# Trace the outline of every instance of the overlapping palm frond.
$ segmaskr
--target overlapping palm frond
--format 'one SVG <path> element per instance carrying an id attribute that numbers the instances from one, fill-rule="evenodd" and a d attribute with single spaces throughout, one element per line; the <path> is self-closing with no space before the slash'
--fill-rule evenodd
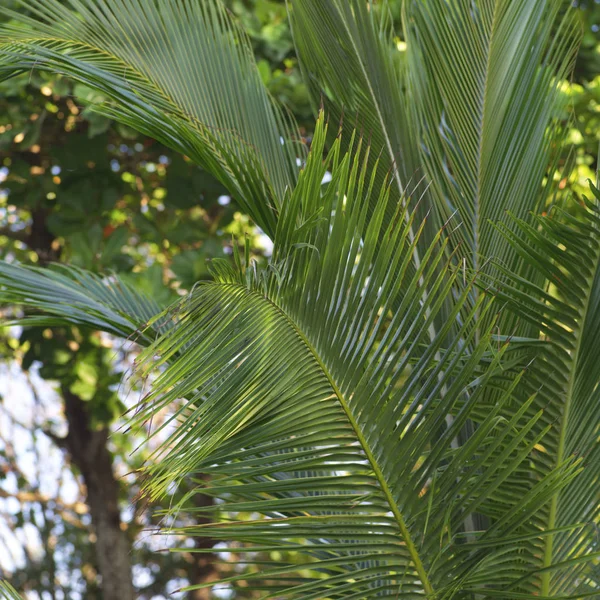
<path id="1" fill-rule="evenodd" d="M 432 210 L 418 145 L 416 128 L 411 120 L 410 103 L 404 57 L 398 50 L 385 1 L 380 7 L 362 0 L 287 0 L 290 14 L 290 21 L 297 53 L 314 105 L 323 107 L 330 120 L 340 122 L 345 141 L 349 141 L 355 128 L 360 131 L 373 150 L 369 157 L 369 168 L 375 173 L 377 186 L 382 186 L 390 179 L 389 203 L 384 216 L 385 223 L 394 218 L 398 202 L 406 202 L 409 209 L 404 216 L 414 213 L 416 221 L 425 223 L 418 237 L 411 227 L 408 234 L 412 239 L 416 239 L 416 246 L 409 272 L 419 269 L 422 257 L 444 224 Z M 430 326 L 430 338 L 434 339 L 436 331 L 447 318 L 449 311 L 442 309 Z M 372 198 L 369 210 L 374 210 L 376 199 Z"/>
<path id="2" fill-rule="evenodd" d="M 537 389 L 532 411 L 544 409 L 539 425 L 551 427 L 541 446 L 531 457 L 534 467 L 530 475 L 542 476 L 568 457 L 581 457 L 583 472 L 553 498 L 535 520 L 534 527 L 549 530 L 579 522 L 581 527 L 546 537 L 539 551 L 539 562 L 521 584 L 532 591 L 538 589 L 543 597 L 572 593 L 586 581 L 585 570 L 600 552 L 597 529 L 600 516 L 600 445 L 598 436 L 600 432 L 600 325 L 600 192 L 592 186 L 594 201 L 584 200 L 579 210 L 571 209 L 569 213 L 556 208 L 547 216 L 537 217 L 532 224 L 515 218 L 514 227 L 500 226 L 497 231 L 504 236 L 524 262 L 536 271 L 536 278 L 526 279 L 499 264 L 495 286 L 499 297 L 520 320 L 535 333 L 535 337 L 515 337 L 511 343 L 518 349 L 535 348 L 522 393 Z M 564 564 L 564 569 L 556 571 L 549 567 L 556 562 Z"/>
<path id="3" fill-rule="evenodd" d="M 379 169 L 378 184 L 382 184 L 385 178 L 392 174 L 391 204 L 387 215 L 392 216 L 397 199 L 415 196 L 410 208 L 416 208 L 417 200 L 424 190 L 419 184 L 424 175 L 416 135 L 416 128 L 412 125 L 403 54 L 399 52 L 385 6 L 377 7 L 361 0 L 288 0 L 293 35 L 300 62 L 315 106 L 323 106 L 331 121 L 341 122 L 348 141 L 354 128 L 358 129 L 376 150 L 370 158 L 372 168 L 377 163 Z M 419 245 L 427 246 L 443 222 L 438 222 L 431 214 Z M 420 220 L 428 210 L 427 202 L 422 202 L 417 214 Z"/>
<path id="4" fill-rule="evenodd" d="M 598 582 L 585 570 L 597 556 L 600 346 L 600 217 L 596 203 L 589 201 L 575 217 L 557 212 L 537 220 L 528 214 L 544 203 L 544 177 L 551 179 L 555 116 L 562 103 L 557 84 L 569 71 L 578 34 L 570 13 L 564 19 L 556 1 L 406 0 L 405 21 L 408 64 L 395 47 L 381 7 L 358 0 L 290 0 L 295 41 L 316 102 L 323 101 L 335 121 L 345 112 L 343 135 L 328 135 L 321 119 L 304 170 L 297 174 L 293 125 L 274 107 L 258 78 L 248 44 L 217 1 L 183 0 L 27 0 L 36 17 L 21 16 L 0 30 L 0 69 L 6 76 L 38 66 L 64 73 L 104 92 L 112 101 L 100 110 L 182 151 L 219 177 L 275 243 L 272 262 L 262 270 L 237 255 L 235 268 L 222 261 L 213 262 L 214 281 L 200 283 L 188 297 L 164 313 L 113 278 L 104 280 L 76 269 L 47 270 L 0 265 L 0 302 L 23 304 L 50 316 L 30 319 L 29 324 L 77 323 L 124 336 L 142 332 L 141 373 L 164 366 L 137 417 L 139 423 L 170 407 L 173 413 L 158 430 L 170 438 L 149 468 L 149 492 L 159 496 L 173 481 L 201 474 L 197 490 L 223 500 L 205 509 L 252 517 L 189 528 L 186 533 L 239 544 L 228 548 L 251 562 L 256 551 L 283 550 L 304 555 L 308 563 L 264 561 L 259 572 L 240 576 L 268 598 L 428 598 L 445 599 L 595 597 Z M 423 157 L 433 188 L 419 208 L 405 197 L 418 177 L 419 156 Z M 501 301 L 496 305 L 466 276 L 492 258 L 484 283 Z M 450 235 L 439 227 L 456 213 L 463 226 Z M 483 516 L 485 531 L 464 527 L 472 516 Z M 367 144 L 347 134 L 356 118 Z M 328 169 L 333 179 L 324 191 L 320 185 Z M 515 375 L 515 365 L 528 364 L 526 371 Z"/>
<path id="5" fill-rule="evenodd" d="M 3 14 L 14 19 L 0 28 L 0 76 L 5 77 L 33 69 L 45 69 L 64 74 L 105 94 L 110 100 L 94 109 L 148 135 L 183 153 L 215 175 L 261 227 L 272 235 L 275 225 L 275 215 L 287 188 L 294 186 L 297 174 L 297 157 L 303 154 L 292 118 L 277 107 L 264 87 L 255 64 L 251 46 L 245 35 L 233 22 L 219 0 L 198 2 L 194 0 L 98 0 L 91 2 L 80 0 L 23 0 L 19 3 L 34 15 L 2 8 Z"/>
<path id="6" fill-rule="evenodd" d="M 354 152 L 344 155 L 339 139 L 323 161 L 326 130 L 320 122 L 306 166 L 279 218 L 272 263 L 262 271 L 238 257 L 236 269 L 221 261 L 213 265 L 215 281 L 201 284 L 169 314 L 174 322 L 171 330 L 148 348 L 141 357 L 141 373 L 165 365 L 136 418 L 142 422 L 184 397 L 157 431 L 173 431 L 148 471 L 150 491 L 157 496 L 178 479 L 207 472 L 210 482 L 198 479 L 198 489 L 224 501 L 211 509 L 254 514 L 256 518 L 191 527 L 184 533 L 244 544 L 235 551 L 286 550 L 309 556 L 311 564 L 265 563 L 259 573 L 239 576 L 272 598 L 460 597 L 519 580 L 535 557 L 528 554 L 543 533 L 528 531 L 527 520 L 576 474 L 576 462 L 567 459 L 534 486 L 505 488 L 510 476 L 527 468 L 524 462 L 548 430 L 535 427 L 543 414 L 526 417 L 534 397 L 504 418 L 513 393 L 509 388 L 464 447 L 456 448 L 451 444 L 501 367 L 503 351 L 491 344 L 491 328 L 475 341 L 475 314 L 484 314 L 492 306 L 483 294 L 455 335 L 452 331 L 470 292 L 458 290 L 457 273 L 446 256 L 443 233 L 432 243 L 410 285 L 403 285 L 416 243 L 408 234 L 414 218 L 405 219 L 399 202 L 395 219 L 385 225 L 389 187 L 377 188 L 366 151 L 356 139 L 349 144 Z M 494 526 L 469 540 L 462 534 L 465 517 L 477 511 L 494 519 Z M 432 343 L 428 326 L 446 300 L 455 293 L 454 312 Z M 328 168 L 334 177 L 322 197 L 319 183 Z M 367 219 L 372 196 L 379 198 L 373 215 Z M 455 419 L 446 426 L 449 412 Z"/>
<path id="7" fill-rule="evenodd" d="M 124 338 L 129 337 L 146 346 L 170 325 L 164 320 L 153 321 L 153 327 L 147 326 L 164 308 L 116 276 L 102 277 L 72 266 L 53 265 L 51 269 L 0 262 L 0 304 L 25 306 L 30 311 L 25 316 L 13 319 L 16 323 L 26 326 L 47 326 L 70 324 L 85 326 Z"/>
<path id="8" fill-rule="evenodd" d="M 507 210 L 523 220 L 544 205 L 553 175 L 560 133 L 557 122 L 567 100 L 560 87 L 572 70 L 581 33 L 575 13 L 553 0 L 514 2 L 510 0 L 426 0 L 410 0 L 404 4 L 404 23 L 409 67 L 411 108 L 418 124 L 422 158 L 431 182 L 434 204 L 443 221 L 455 214 L 462 223 L 456 239 L 461 241 L 460 254 L 465 263 L 478 270 L 490 257 L 502 261 L 511 268 L 516 268 L 514 251 L 492 224 L 504 221 Z"/>
<path id="9" fill-rule="evenodd" d="M 423 175 L 432 186 L 420 208 L 425 211 L 435 208 L 429 231 L 434 232 L 450 218 L 461 225 L 456 242 L 467 265 L 479 268 L 490 256 L 509 261 L 511 249 L 488 223 L 502 220 L 506 208 L 523 218 L 543 202 L 544 177 L 551 179 L 556 151 L 556 121 L 566 100 L 559 90 L 560 81 L 570 75 L 580 36 L 574 11 L 563 11 L 558 1 L 512 2 L 505 0 L 407 1 L 404 5 L 405 44 L 395 37 L 384 1 L 380 6 L 360 0 L 289 0 L 295 44 L 315 103 L 322 103 L 335 118 L 342 118 L 349 131 L 357 125 L 377 150 L 382 177 L 392 170 L 397 194 L 411 191 Z M 431 236 L 421 238 L 428 244 Z"/>

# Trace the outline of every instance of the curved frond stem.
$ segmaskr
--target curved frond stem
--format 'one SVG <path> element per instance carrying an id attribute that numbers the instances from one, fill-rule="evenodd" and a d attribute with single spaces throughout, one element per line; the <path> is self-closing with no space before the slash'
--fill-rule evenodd
<path id="1" fill-rule="evenodd" d="M 425 592 L 433 597 L 434 591 L 421 558 L 404 519 L 397 505 L 379 464 L 366 438 L 354 417 L 348 403 L 338 385 L 317 351 L 303 332 L 276 304 L 271 303 L 287 321 L 306 346 L 321 369 L 330 385 L 367 458 L 385 498 L 394 517 L 417 571 Z M 439 361 L 440 357 L 438 352 L 437 356 Z"/>

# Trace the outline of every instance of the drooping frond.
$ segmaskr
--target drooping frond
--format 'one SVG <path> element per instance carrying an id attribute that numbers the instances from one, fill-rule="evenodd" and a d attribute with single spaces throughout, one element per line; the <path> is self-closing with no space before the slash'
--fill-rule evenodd
<path id="1" fill-rule="evenodd" d="M 560 87 L 572 69 L 580 37 L 580 28 L 573 10 L 565 10 L 562 4 L 553 0 L 514 2 L 510 0 L 410 0 L 405 3 L 404 22 L 410 78 L 411 106 L 418 126 L 423 160 L 432 185 L 433 202 L 443 221 L 455 214 L 462 224 L 456 235 L 461 244 L 460 254 L 468 266 L 478 269 L 490 258 L 501 260 L 510 268 L 516 268 L 514 251 L 492 224 L 506 220 L 505 213 L 509 211 L 519 218 L 526 218 L 546 202 L 544 178 L 552 180 L 553 155 L 557 154 L 557 122 L 566 101 Z"/>
<path id="2" fill-rule="evenodd" d="M 199 474 L 210 474 L 210 482 L 199 478 L 197 490 L 224 501 L 205 510 L 227 511 L 232 520 L 187 528 L 184 533 L 243 544 L 233 552 L 288 551 L 307 555 L 310 564 L 262 562 L 260 573 L 239 576 L 270 598 L 468 598 L 520 579 L 543 532 L 530 533 L 527 521 L 575 476 L 575 462 L 565 461 L 522 494 L 521 487 L 505 488 L 510 477 L 526 470 L 526 460 L 548 429 L 536 427 L 543 412 L 528 416 L 534 396 L 504 418 L 512 399 L 512 387 L 493 406 L 464 447 L 452 443 L 502 366 L 503 349 L 491 344 L 491 329 L 475 340 L 475 314 L 484 315 L 491 305 L 483 293 L 464 321 L 460 318 L 470 292 L 457 286 L 458 273 L 447 258 L 443 233 L 429 247 L 418 272 L 408 275 L 416 242 L 408 236 L 414 218 L 404 219 L 400 202 L 394 219 L 385 224 L 389 187 L 378 188 L 359 141 L 349 143 L 355 152 L 345 155 L 338 139 L 324 162 L 325 128 L 319 123 L 305 169 L 279 218 L 272 263 L 262 271 L 238 257 L 236 269 L 221 261 L 213 264 L 214 282 L 202 283 L 171 312 L 172 329 L 149 347 L 141 357 L 140 372 L 165 366 L 137 415 L 140 422 L 171 405 L 174 411 L 157 430 L 171 434 L 149 467 L 149 493 L 159 496 L 172 482 Z M 428 327 L 447 298 L 454 294 L 454 312 L 432 341 Z M 486 514 L 493 522 L 488 531 L 464 535 L 462 526 L 468 514 Z M 333 178 L 323 196 L 319 185 L 327 168 Z M 378 197 L 371 219 L 367 198 Z M 253 514 L 249 520 L 235 520 L 235 513 Z"/>
<path id="3" fill-rule="evenodd" d="M 164 309 L 153 300 L 142 294 L 116 276 L 102 277 L 75 267 L 57 265 L 47 268 L 19 265 L 0 262 L 0 304 L 24 306 L 27 310 L 25 316 L 14 320 L 22 325 L 50 326 L 72 324 L 89 327 L 125 338 L 131 337 L 145 346 L 155 339 L 158 333 L 164 330 L 169 325 L 160 320 L 148 329 L 147 323 Z"/>
<path id="4" fill-rule="evenodd" d="M 2 8 L 3 14 L 14 19 L 0 28 L 0 76 L 7 77 L 36 68 L 64 74 L 102 93 L 110 99 L 94 109 L 120 121 L 186 155 L 216 176 L 258 224 L 270 234 L 275 226 L 275 212 L 281 203 L 286 190 L 294 185 L 297 175 L 296 158 L 302 154 L 293 120 L 276 106 L 263 85 L 255 64 L 251 46 L 244 34 L 233 22 L 219 0 L 92 0 L 20 0 L 20 4 L 34 15 Z"/>
<path id="5" fill-rule="evenodd" d="M 552 500 L 539 515 L 534 525 L 541 530 L 551 530 L 575 523 L 582 523 L 580 527 L 547 536 L 539 550 L 539 560 L 523 578 L 522 588 L 532 590 L 538 589 L 543 597 L 572 593 L 586 582 L 586 570 L 600 552 L 597 528 L 600 515 L 600 389 L 600 336 L 600 193 L 592 187 L 595 201 L 585 200 L 579 208 L 568 213 L 556 208 L 548 216 L 538 217 L 531 224 L 515 218 L 514 227 L 502 226 L 498 229 L 520 257 L 536 272 L 534 277 L 526 279 L 497 264 L 499 281 L 494 284 L 499 298 L 521 322 L 515 325 L 515 336 L 511 342 L 517 349 L 535 349 L 534 358 L 523 381 L 522 395 L 527 395 L 527 388 L 538 390 L 531 410 L 544 409 L 538 426 L 551 427 L 541 446 L 532 456 L 533 474 L 542 477 L 569 457 L 580 457 L 583 470 L 569 485 L 553 495 Z M 560 562 L 565 566 L 558 571 L 550 566 Z M 523 337 L 522 332 L 528 329 L 531 337 Z M 540 287 L 535 280 L 545 282 Z"/>

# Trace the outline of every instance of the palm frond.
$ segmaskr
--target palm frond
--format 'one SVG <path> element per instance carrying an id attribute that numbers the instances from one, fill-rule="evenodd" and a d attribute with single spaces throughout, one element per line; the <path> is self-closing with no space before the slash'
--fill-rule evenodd
<path id="1" fill-rule="evenodd" d="M 459 252 L 466 265 L 479 270 L 490 257 L 516 269 L 514 251 L 492 224 L 500 222 L 511 223 L 506 218 L 507 211 L 522 219 L 545 204 L 553 177 L 554 157 L 560 144 L 557 120 L 567 100 L 560 87 L 573 67 L 581 32 L 575 13 L 552 0 L 533 2 L 512 2 L 508 0 L 459 0 L 453 3 L 443 0 L 409 1 L 404 4 L 404 21 L 413 113 L 418 124 L 423 160 L 432 185 L 434 204 L 443 222 L 455 214 L 462 224 L 456 235 L 461 244 Z"/>
<path id="2" fill-rule="evenodd" d="M 533 486 L 505 486 L 510 477 L 527 471 L 527 459 L 548 429 L 536 427 L 543 413 L 527 416 L 535 396 L 504 418 L 513 394 L 510 387 L 463 447 L 451 444 L 503 366 L 503 350 L 491 345 L 491 328 L 476 339 L 476 314 L 483 315 L 492 306 L 483 293 L 454 335 L 455 322 L 468 301 L 471 286 L 461 292 L 441 233 L 425 254 L 418 273 L 408 274 L 417 241 L 409 236 L 414 216 L 404 217 L 401 203 L 394 219 L 385 224 L 390 187 L 377 188 L 367 155 L 356 138 L 349 145 L 354 151 L 345 155 L 339 139 L 323 161 L 326 130 L 320 121 L 305 168 L 278 221 L 272 264 L 263 271 L 238 257 L 236 269 L 220 261 L 213 265 L 215 281 L 201 284 L 171 312 L 173 328 L 144 351 L 139 369 L 143 375 L 160 364 L 165 366 L 136 416 L 140 424 L 172 404 L 176 408 L 155 432 L 172 432 L 148 468 L 149 493 L 160 496 L 171 483 L 198 473 L 209 473 L 211 481 L 197 480 L 198 490 L 224 500 L 210 510 L 255 514 L 250 520 L 232 520 L 187 528 L 184 533 L 243 544 L 236 552 L 286 550 L 309 556 L 310 564 L 265 562 L 259 573 L 242 576 L 270 598 L 460 597 L 520 580 L 535 558 L 532 551 L 547 532 L 529 532 L 528 520 L 577 474 L 577 461 L 564 461 Z M 470 539 L 462 533 L 465 518 L 474 512 L 489 515 L 494 525 Z M 432 342 L 428 325 L 452 293 L 454 312 Z M 333 179 L 322 196 L 319 185 L 327 168 Z M 379 198 L 370 219 L 368 197 Z M 446 415 L 455 415 L 448 427 Z"/>
<path id="3" fill-rule="evenodd" d="M 28 311 L 24 317 L 15 318 L 14 322 L 26 326 L 53 326 L 71 324 L 89 327 L 125 338 L 131 337 L 143 345 L 147 345 L 169 326 L 165 320 L 153 321 L 153 327 L 147 326 L 164 308 L 116 276 L 102 277 L 72 266 L 54 265 L 50 268 L 44 268 L 0 262 L 0 304 L 24 306 Z"/>
<path id="4" fill-rule="evenodd" d="M 385 1 L 380 6 L 360 0 L 288 0 L 293 37 L 301 66 L 315 107 L 320 105 L 331 122 L 339 122 L 343 142 L 348 143 L 355 129 L 368 141 L 371 151 L 368 157 L 369 169 L 375 173 L 375 184 L 379 189 L 389 181 L 389 199 L 384 216 L 385 224 L 395 218 L 398 202 L 407 203 L 406 218 L 414 212 L 414 221 L 424 225 L 418 237 L 411 227 L 409 237 L 416 240 L 416 248 L 412 254 L 413 262 L 409 267 L 409 273 L 419 270 L 421 259 L 444 224 L 433 211 L 418 146 L 417 131 L 412 119 L 404 54 L 398 50 Z M 430 325 L 430 338 L 434 339 L 436 332 L 448 316 L 448 309 L 440 311 Z M 369 211 L 375 210 L 377 196 L 370 199 Z"/>
<path id="5" fill-rule="evenodd" d="M 580 457 L 583 472 L 561 491 L 554 494 L 552 500 L 540 514 L 535 527 L 552 530 L 571 523 L 581 522 L 581 527 L 546 537 L 540 549 L 540 561 L 522 583 L 534 589 L 540 584 L 541 596 L 571 592 L 586 581 L 586 568 L 600 549 L 596 525 L 600 516 L 600 494 L 598 484 L 600 453 L 598 426 L 600 422 L 600 263 L 600 192 L 592 186 L 594 201 L 584 200 L 579 208 L 568 213 L 556 208 L 547 216 L 537 217 L 532 224 L 515 218 L 513 227 L 500 226 L 498 230 L 537 275 L 527 280 L 502 265 L 497 265 L 499 283 L 495 283 L 498 296 L 520 320 L 515 329 L 516 334 L 511 343 L 517 350 L 535 347 L 535 357 L 524 380 L 523 394 L 535 388 L 538 394 L 531 410 L 544 409 L 539 425 L 551 428 L 541 447 L 531 456 L 535 468 L 532 472 L 542 477 L 569 457 Z M 550 566 L 557 562 L 566 566 L 555 572 Z M 522 334 L 527 331 L 534 336 L 528 338 Z"/>
<path id="6" fill-rule="evenodd" d="M 156 2 L 141 0 L 67 0 L 21 0 L 20 4 L 35 16 L 2 7 L 3 14 L 14 19 L 0 28 L 0 76 L 7 77 L 34 69 L 44 69 L 63 74 L 87 85 L 105 95 L 109 100 L 95 106 L 95 110 L 148 135 L 186 155 L 212 173 L 223 183 L 244 209 L 268 234 L 274 231 L 276 213 L 288 188 L 293 187 L 297 176 L 297 157 L 303 154 L 293 119 L 278 108 L 263 86 L 248 39 L 232 20 L 219 0 L 160 0 Z"/>
<path id="7" fill-rule="evenodd" d="M 372 150 L 369 160 L 372 168 L 378 167 L 377 183 L 380 187 L 388 176 L 391 180 L 390 203 L 387 212 L 388 219 L 393 216 L 397 200 L 407 199 L 421 221 L 429 209 L 428 201 L 419 202 L 420 196 L 428 194 L 421 180 L 424 176 L 416 134 L 411 118 L 403 53 L 398 50 L 384 1 L 382 8 L 360 0 L 288 0 L 293 37 L 300 62 L 315 107 L 323 106 L 330 121 L 341 123 L 348 142 L 355 127 L 367 139 Z M 436 215 L 430 215 L 418 245 L 427 247 L 443 223 L 436 221 Z"/>
<path id="8" fill-rule="evenodd" d="M 23 304 L 48 316 L 28 318 L 31 324 L 77 323 L 123 336 L 143 331 L 140 374 L 164 367 L 135 418 L 137 425 L 168 409 L 172 412 L 155 433 L 168 437 L 148 466 L 150 495 L 160 495 L 174 482 L 201 474 L 195 490 L 223 501 L 199 511 L 227 511 L 228 519 L 185 529 L 185 533 L 236 543 L 230 550 L 243 553 L 281 550 L 305 556 L 306 563 L 265 561 L 260 572 L 243 575 L 268 598 L 567 598 L 593 597 L 598 585 L 591 565 L 597 558 L 600 373 L 600 213 L 597 202 L 586 202 L 576 217 L 556 210 L 548 217 L 529 216 L 547 200 L 561 99 L 559 82 L 570 70 L 578 35 L 571 11 L 563 16 L 558 2 L 408 0 L 405 5 L 406 55 L 397 51 L 382 7 L 359 0 L 290 0 L 295 40 L 313 96 L 336 118 L 346 113 L 343 135 L 329 135 L 321 118 L 305 166 L 298 175 L 293 123 L 277 109 L 262 86 L 248 44 L 217 0 L 66 0 L 26 0 L 34 18 L 2 9 L 16 20 L 0 28 L 0 70 L 6 77 L 38 67 L 64 73 L 104 93 L 110 100 L 97 109 L 185 153 L 216 175 L 275 242 L 272 261 L 261 270 L 237 253 L 235 267 L 224 261 L 213 262 L 214 281 L 199 283 L 188 297 L 164 312 L 115 278 L 103 279 L 75 269 L 46 270 L 0 265 L 0 302 Z M 433 185 L 428 206 L 406 199 L 421 156 Z M 439 227 L 457 212 L 463 226 L 451 234 Z M 355 115 L 369 144 L 347 132 Z M 464 524 L 477 516 L 487 525 L 479 532 Z M 491 294 L 465 276 L 471 270 L 481 277 Z M 333 179 L 323 191 L 321 183 L 327 170 Z M 473 434 L 456 443 L 468 423 Z M 494 267 L 477 273 L 490 258 Z"/>

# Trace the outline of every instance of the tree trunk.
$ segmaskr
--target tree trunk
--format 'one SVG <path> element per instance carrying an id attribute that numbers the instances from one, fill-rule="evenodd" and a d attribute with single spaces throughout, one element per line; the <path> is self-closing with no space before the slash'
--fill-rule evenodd
<path id="1" fill-rule="evenodd" d="M 215 555 L 211 553 L 198 552 L 193 554 L 194 562 L 190 572 L 190 585 L 196 585 L 209 582 L 217 582 L 219 574 L 215 565 Z M 210 600 L 213 596 L 209 587 L 204 589 L 194 590 L 189 594 L 189 600 Z M 206 495 L 197 492 L 193 499 L 194 504 L 199 508 L 210 506 L 213 502 L 213 497 Z M 199 549 L 205 549 L 212 548 L 215 543 L 213 539 L 196 537 L 195 540 L 195 546 Z M 199 514 L 196 520 L 198 524 L 205 524 L 211 522 L 210 518 Z M 202 479 L 206 479 L 206 476 L 201 476 Z"/>
<path id="2" fill-rule="evenodd" d="M 121 526 L 119 503 L 119 485 L 113 473 L 112 457 L 107 447 L 108 429 L 104 428 L 98 430 L 92 429 L 86 403 L 63 387 L 62 391 L 65 402 L 65 412 L 69 428 L 65 443 L 72 461 L 79 469 L 86 487 L 86 494 L 93 526 L 96 536 L 95 549 L 98 567 L 102 582 L 101 587 L 104 600 L 134 600 L 131 567 L 131 544 Z"/>
<path id="3" fill-rule="evenodd" d="M 96 540 L 94 546 L 101 583 L 103 600 L 134 600 L 131 565 L 131 543 L 122 529 L 119 506 L 119 485 L 115 478 L 113 471 L 112 457 L 107 446 L 109 430 L 105 427 L 97 431 L 91 427 L 91 420 L 85 402 L 69 391 L 68 387 L 63 385 L 61 389 L 65 405 L 65 414 L 68 424 L 68 433 L 66 438 L 61 440 L 52 436 L 55 442 L 69 453 L 71 462 L 79 468 L 86 487 L 86 501 L 89 507 Z M 31 232 L 27 241 L 28 245 L 36 251 L 42 265 L 58 258 L 53 246 L 54 237 L 47 227 L 47 210 L 37 209 L 32 212 Z"/>
<path id="4" fill-rule="evenodd" d="M 94 430 L 84 401 L 69 391 L 68 386 L 61 386 L 69 432 L 65 439 L 50 436 L 57 444 L 69 453 L 71 461 L 80 471 L 86 487 L 86 502 L 89 506 L 93 527 L 96 535 L 95 550 L 100 577 L 103 600 L 133 600 L 135 596 L 132 580 L 131 542 L 121 527 L 119 504 L 119 485 L 115 478 L 112 467 L 112 458 L 107 446 L 108 428 Z M 58 259 L 57 251 L 53 247 L 54 237 L 47 226 L 48 210 L 40 208 L 32 211 L 32 224 L 26 243 L 37 252 L 41 265 Z M 211 553 L 194 553 L 188 572 L 188 578 L 191 585 L 218 580 L 218 574 L 215 564 L 215 556 Z M 209 600 L 212 596 L 210 589 L 191 591 L 189 600 Z M 213 502 L 211 497 L 198 494 L 195 501 L 198 506 L 207 506 Z M 214 545 L 214 541 L 196 538 L 196 548 L 209 548 Z M 39 156 L 26 153 L 27 157 L 39 161 Z M 201 517 L 198 522 L 207 523 L 211 518 Z"/>

